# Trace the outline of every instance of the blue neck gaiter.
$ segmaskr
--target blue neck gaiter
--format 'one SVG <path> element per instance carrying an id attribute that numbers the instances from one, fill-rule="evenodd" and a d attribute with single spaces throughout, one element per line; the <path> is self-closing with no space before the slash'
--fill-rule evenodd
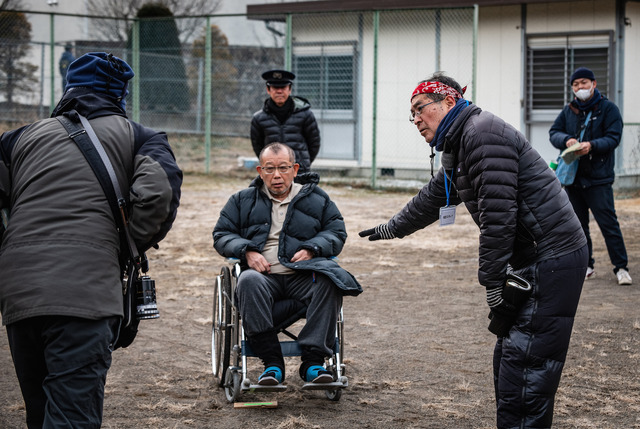
<path id="1" fill-rule="evenodd" d="M 430 143 L 430 146 L 435 148 L 436 151 L 443 151 L 444 139 L 449 129 L 457 117 L 465 107 L 469 106 L 469 101 L 462 98 L 459 98 L 455 106 L 450 110 L 440 123 L 437 129 L 433 139 Z"/>

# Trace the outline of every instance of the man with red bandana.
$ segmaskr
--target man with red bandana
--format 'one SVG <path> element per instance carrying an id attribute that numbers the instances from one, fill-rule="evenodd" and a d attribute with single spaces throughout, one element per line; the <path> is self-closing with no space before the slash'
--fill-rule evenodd
<path id="1" fill-rule="evenodd" d="M 402 238 L 437 221 L 443 226 L 454 223 L 456 205 L 463 203 L 480 229 L 478 280 L 485 289 L 491 320 L 489 330 L 497 336 L 493 360 L 493 366 L 498 428 L 549 428 L 552 424 L 554 401 L 568 349 L 574 319 L 588 263 L 587 242 L 579 221 L 553 172 L 521 133 L 498 117 L 481 109 L 463 98 L 464 90 L 455 80 L 441 73 L 437 73 L 418 85 L 411 96 L 410 120 L 433 149 L 441 153 L 441 168 L 408 204 L 386 223 L 360 233 L 372 240 Z"/>

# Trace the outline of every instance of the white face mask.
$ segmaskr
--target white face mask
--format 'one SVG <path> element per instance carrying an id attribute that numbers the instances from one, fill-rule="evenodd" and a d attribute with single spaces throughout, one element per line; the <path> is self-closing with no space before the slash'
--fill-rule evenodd
<path id="1" fill-rule="evenodd" d="M 576 92 L 574 92 L 575 95 L 579 100 L 584 101 L 588 100 L 591 96 L 592 95 L 593 85 L 591 88 L 587 89 L 581 89 Z"/>

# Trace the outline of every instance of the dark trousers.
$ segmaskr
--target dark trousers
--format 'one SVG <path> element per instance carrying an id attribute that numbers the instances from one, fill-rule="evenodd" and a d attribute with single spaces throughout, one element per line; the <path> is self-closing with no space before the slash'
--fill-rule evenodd
<path id="1" fill-rule="evenodd" d="M 94 320 L 62 316 L 42 316 L 25 319 L 6 326 L 13 361 L 26 407 L 28 428 L 100 428 L 102 421 L 104 390 L 107 372 L 111 364 L 112 342 L 115 340 L 120 318 L 116 317 Z"/>
<path id="2" fill-rule="evenodd" d="M 627 269 L 628 260 L 626 249 L 614 206 L 614 199 L 612 186 L 609 184 L 604 185 L 599 185 L 584 189 L 578 186 L 570 186 L 566 188 L 570 201 L 581 224 L 588 242 L 589 258 L 589 266 L 593 268 L 595 263 L 593 256 L 593 248 L 589 230 L 589 211 L 590 209 L 602 233 L 610 259 L 616 273 L 621 268 Z"/>
<path id="3" fill-rule="evenodd" d="M 494 352 L 494 378 L 497 409 L 497 428 L 502 429 L 535 429 L 551 428 L 555 396 L 560 380 L 570 341 L 570 337 L 587 267 L 587 246 L 580 250 L 564 256 L 544 261 L 517 272 L 532 283 L 533 291 L 525 305 L 520 309 L 517 321 L 506 337 L 498 339 Z"/>
<path id="4" fill-rule="evenodd" d="M 290 298 L 298 300 L 307 306 L 306 323 L 298 335 L 298 342 L 302 350 L 302 360 L 322 363 L 325 356 L 331 356 L 333 352 L 336 322 L 342 302 L 342 294 L 338 287 L 325 275 L 309 271 L 302 271 L 289 275 L 266 275 L 247 268 L 239 277 L 236 292 L 244 329 L 256 354 L 262 359 L 266 366 L 281 361 L 281 351 L 278 343 L 272 344 L 274 348 L 260 346 L 253 338 L 264 336 L 275 342 L 277 336 L 269 334 L 274 331 L 272 309 L 275 301 Z M 266 360 L 261 351 L 265 349 L 274 350 L 279 356 Z"/>

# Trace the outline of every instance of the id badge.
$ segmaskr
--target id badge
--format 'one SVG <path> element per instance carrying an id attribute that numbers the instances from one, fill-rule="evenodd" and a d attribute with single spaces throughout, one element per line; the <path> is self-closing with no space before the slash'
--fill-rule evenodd
<path id="1" fill-rule="evenodd" d="M 440 208 L 440 227 L 454 224 L 455 220 L 456 206 L 446 206 Z"/>

